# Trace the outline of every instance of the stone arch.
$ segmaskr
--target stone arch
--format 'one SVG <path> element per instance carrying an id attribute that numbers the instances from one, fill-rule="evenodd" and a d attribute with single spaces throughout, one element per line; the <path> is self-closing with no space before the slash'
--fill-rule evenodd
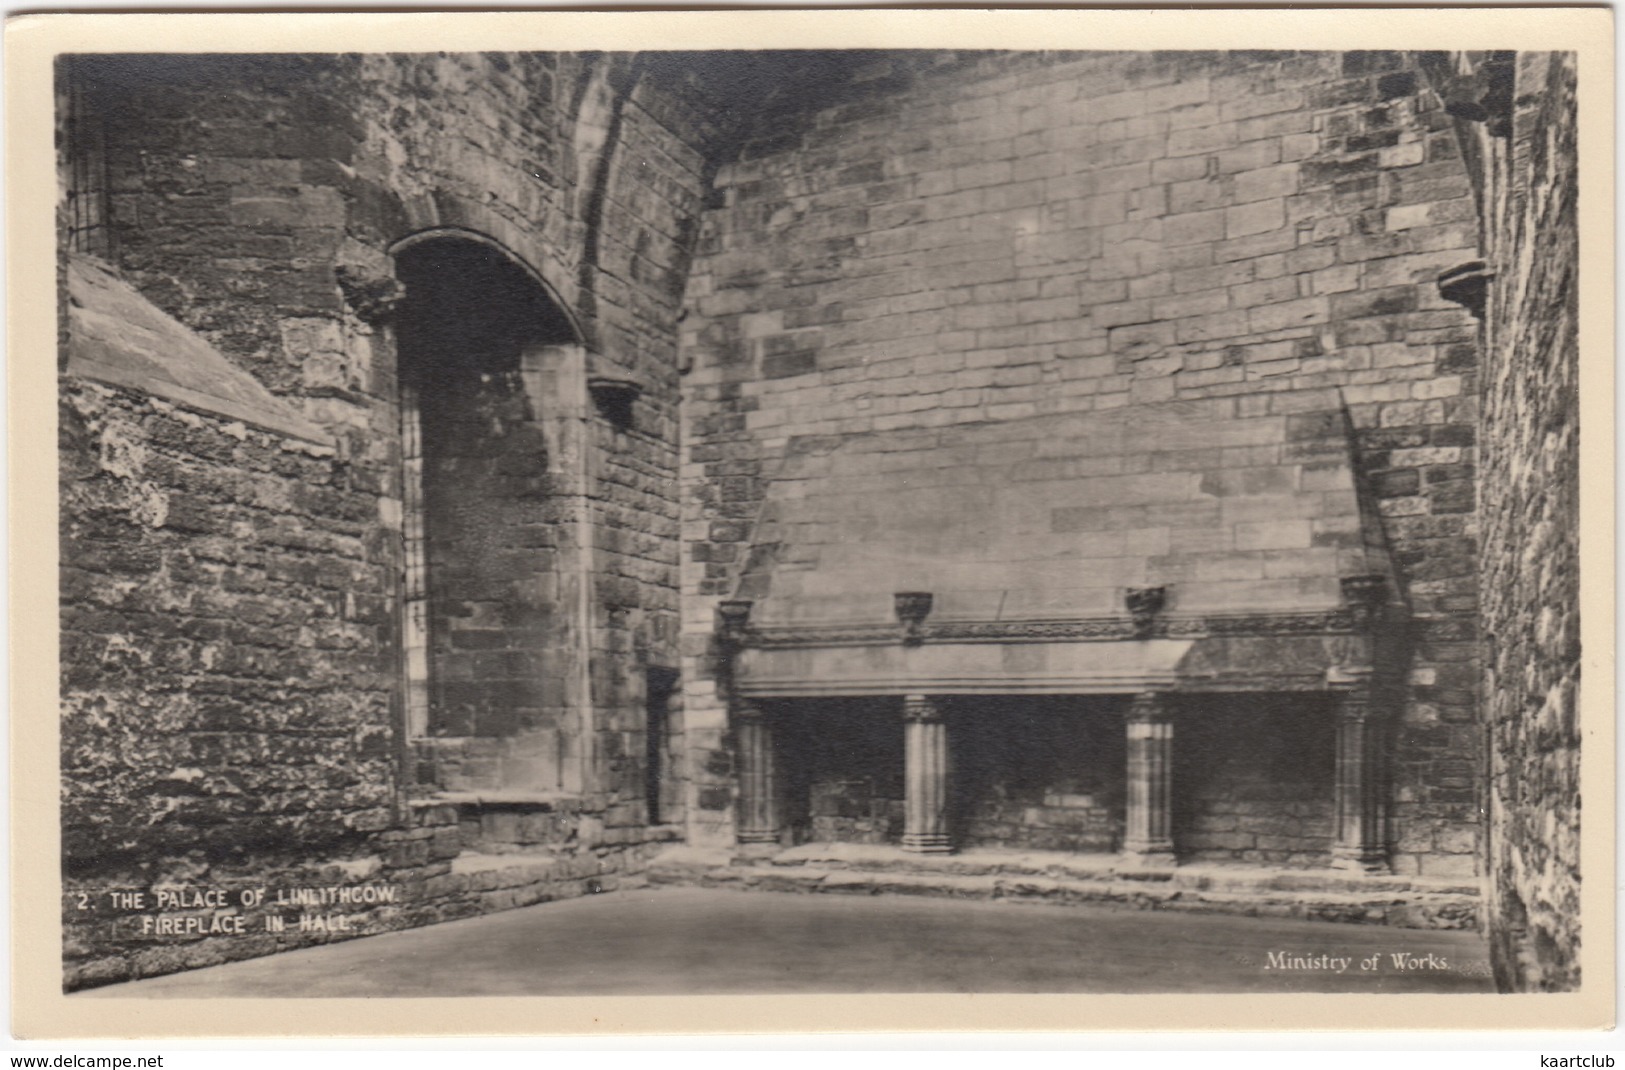
<path id="1" fill-rule="evenodd" d="M 401 416 L 402 648 L 405 725 L 409 737 L 434 744 L 435 779 L 444 787 L 557 789 L 562 783 L 559 734 L 573 735 L 559 676 L 572 674 L 571 626 L 558 611 L 570 521 L 561 502 L 561 475 L 578 451 L 561 444 L 555 428 L 566 405 L 537 371 L 546 354 L 581 352 L 579 327 L 543 277 L 502 241 L 463 227 L 419 231 L 390 249 L 405 292 L 393 319 Z"/>
<path id="2" fill-rule="evenodd" d="M 578 275 L 583 253 L 578 243 L 549 241 L 547 227 L 529 227 L 500 213 L 490 205 L 445 188 L 437 188 L 427 193 L 403 199 L 404 226 L 390 252 L 436 236 L 459 235 L 491 244 L 524 266 L 577 322 L 579 339 L 588 346 L 596 344 L 596 327 L 581 300 L 581 285 Z"/>
<path id="3" fill-rule="evenodd" d="M 548 261 L 518 252 L 511 244 L 483 231 L 460 225 L 430 225 L 414 231 L 396 240 L 389 248 L 389 254 L 396 264 L 399 276 L 402 257 L 427 244 L 443 245 L 458 242 L 484 247 L 526 275 L 569 326 L 570 338 L 561 341 L 570 344 L 583 344 L 586 336 L 569 300 L 537 265 Z M 511 240 L 518 234 L 510 233 L 506 236 Z"/>

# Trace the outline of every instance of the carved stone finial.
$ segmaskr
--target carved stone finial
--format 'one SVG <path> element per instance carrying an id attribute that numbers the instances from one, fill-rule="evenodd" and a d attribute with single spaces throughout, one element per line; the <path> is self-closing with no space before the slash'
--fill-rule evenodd
<path id="1" fill-rule="evenodd" d="M 335 277 L 346 302 L 360 319 L 369 324 L 376 324 L 389 317 L 406 294 L 404 286 L 392 275 L 370 273 L 354 265 L 342 264 L 334 269 Z"/>
<path id="2" fill-rule="evenodd" d="M 748 623 L 753 604 L 752 600 L 723 600 L 716 605 L 717 634 L 726 645 L 736 646 L 741 642 Z"/>
<path id="3" fill-rule="evenodd" d="M 623 430 L 631 427 L 634 413 L 633 404 L 641 392 L 641 388 L 637 382 L 629 378 L 604 375 L 594 375 L 588 378 L 587 387 L 592 400 L 600 412 L 617 428 Z"/>
<path id="4" fill-rule="evenodd" d="M 1355 628 L 1362 629 L 1369 627 L 1375 619 L 1385 599 L 1386 593 L 1386 578 L 1379 574 L 1362 574 L 1341 578 L 1340 583 L 1344 601 L 1351 611 Z"/>
<path id="5" fill-rule="evenodd" d="M 1516 53 L 1509 51 L 1490 52 L 1488 59 L 1471 75 L 1457 79 L 1455 85 L 1445 91 L 1445 110 L 1454 117 L 1469 122 L 1484 122 L 1491 136 L 1506 138 L 1512 134 L 1512 116 L 1516 81 L 1515 64 Z"/>
<path id="6" fill-rule="evenodd" d="M 1125 605 L 1132 618 L 1137 638 L 1147 638 L 1153 630 L 1156 619 L 1166 605 L 1167 588 L 1163 586 L 1154 587 L 1130 587 L 1125 589 Z"/>
<path id="7" fill-rule="evenodd" d="M 923 640 L 922 630 L 924 621 L 932 610 L 934 598 L 931 592 L 894 592 L 894 611 L 904 630 L 904 640 L 908 643 L 919 643 Z"/>
<path id="8" fill-rule="evenodd" d="M 1438 290 L 1445 299 L 1464 306 L 1475 318 L 1484 319 L 1489 283 L 1496 276 L 1487 267 L 1484 261 L 1476 260 L 1464 264 L 1443 273 L 1438 277 Z"/>

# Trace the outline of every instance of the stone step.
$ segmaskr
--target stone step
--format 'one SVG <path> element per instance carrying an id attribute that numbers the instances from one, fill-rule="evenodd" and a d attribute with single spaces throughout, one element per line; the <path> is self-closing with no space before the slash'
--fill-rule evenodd
<path id="1" fill-rule="evenodd" d="M 587 848 L 676 841 L 682 833 L 678 826 L 608 825 L 600 813 L 583 812 L 583 798 L 555 792 L 491 791 L 483 792 L 443 792 L 410 801 L 415 828 L 455 828 L 463 850 L 478 854 L 497 854 L 577 850 Z"/>
<path id="2" fill-rule="evenodd" d="M 1092 879 L 1112 878 L 1152 883 L 1170 882 L 1179 887 L 1219 891 L 1330 891 L 1356 894 L 1411 893 L 1478 896 L 1478 884 L 1454 878 L 1366 875 L 1326 869 L 1292 869 L 1245 865 L 1199 864 L 1146 868 L 1115 854 L 1080 854 L 1057 852 L 974 849 L 942 855 L 908 853 L 893 845 L 834 844 L 803 845 L 779 851 L 764 861 L 776 866 L 808 865 L 888 872 L 927 872 L 962 875 L 1015 874 Z"/>
<path id="3" fill-rule="evenodd" d="M 1479 898 L 1475 887 L 1405 878 L 1379 878 L 1367 886 L 1358 878 L 1318 872 L 1288 873 L 1262 870 L 1214 876 L 1211 870 L 1113 871 L 1116 856 L 1080 856 L 1096 868 L 1067 870 L 1054 860 L 1012 853 L 1002 858 L 906 855 L 900 859 L 878 853 L 894 849 L 866 849 L 859 865 L 828 858 L 814 862 L 788 851 L 766 860 L 729 860 L 727 852 L 683 848 L 666 851 L 650 865 L 651 882 L 776 891 L 872 895 L 904 894 L 1196 912 L 1384 925 L 1420 929 L 1472 929 L 1478 926 Z"/>
<path id="4" fill-rule="evenodd" d="M 598 858 L 590 854 L 559 856 L 542 852 L 488 854 L 465 852 L 452 860 L 448 874 L 430 881 L 441 881 L 445 886 L 428 889 L 431 893 L 462 892 L 484 893 L 506 889 L 529 889 L 540 893 L 534 901 L 645 886 L 648 882 L 644 875 L 607 871 Z"/>

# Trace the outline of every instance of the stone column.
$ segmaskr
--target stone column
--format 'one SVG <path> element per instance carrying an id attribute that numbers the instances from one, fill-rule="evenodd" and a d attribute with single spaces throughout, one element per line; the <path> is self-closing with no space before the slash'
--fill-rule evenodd
<path id="1" fill-rule="evenodd" d="M 1336 761 L 1336 794 L 1337 838 L 1334 850 L 1334 867 L 1372 873 L 1388 872 L 1388 861 L 1383 840 L 1379 723 L 1374 713 L 1369 691 L 1361 689 L 1342 693 L 1337 714 Z"/>
<path id="2" fill-rule="evenodd" d="M 1172 865 L 1176 861 L 1171 833 L 1171 768 L 1173 729 L 1166 697 L 1148 692 L 1134 696 L 1126 714 L 1127 764 L 1127 799 L 1124 853 L 1143 864 Z"/>
<path id="3" fill-rule="evenodd" d="M 905 826 L 902 845 L 905 850 L 918 853 L 949 853 L 952 849 L 947 824 L 948 794 L 948 754 L 946 728 L 938 702 L 927 696 L 907 695 L 903 702 L 905 737 Z"/>
<path id="4" fill-rule="evenodd" d="M 778 842 L 779 836 L 776 801 L 774 755 L 771 727 L 765 711 L 758 702 L 738 698 L 733 705 L 737 737 L 739 780 L 737 839 L 742 844 Z"/>

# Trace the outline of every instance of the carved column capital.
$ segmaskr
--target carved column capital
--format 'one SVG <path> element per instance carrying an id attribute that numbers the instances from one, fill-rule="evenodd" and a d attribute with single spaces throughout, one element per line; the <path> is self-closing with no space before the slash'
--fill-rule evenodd
<path id="1" fill-rule="evenodd" d="M 1134 695 L 1124 713 L 1125 718 L 1128 722 L 1146 724 L 1167 721 L 1171 715 L 1171 708 L 1167 697 L 1164 693 L 1147 691 Z"/>
<path id="2" fill-rule="evenodd" d="M 752 600 L 738 599 L 720 601 L 715 608 L 716 632 L 722 641 L 730 645 L 738 645 L 743 639 L 748 625 L 753 604 Z"/>
<path id="3" fill-rule="evenodd" d="M 940 702 L 932 696 L 920 694 L 904 695 L 902 706 L 903 721 L 910 723 L 936 723 L 943 720 L 943 710 Z"/>
<path id="4" fill-rule="evenodd" d="M 1335 692 L 1338 700 L 1337 716 L 1340 721 L 1366 722 L 1375 717 L 1376 709 L 1370 689 L 1365 687 Z"/>
<path id="5" fill-rule="evenodd" d="M 1440 274 L 1437 280 L 1438 291 L 1442 297 L 1467 309 L 1478 320 L 1484 319 L 1490 286 L 1496 275 L 1481 259 L 1465 263 Z"/>
<path id="6" fill-rule="evenodd" d="M 1362 631 L 1369 629 L 1377 620 L 1386 601 L 1387 579 L 1379 574 L 1361 574 L 1341 578 L 1340 585 L 1344 602 L 1349 608 L 1355 628 Z"/>
<path id="7" fill-rule="evenodd" d="M 731 705 L 735 721 L 742 724 L 761 724 L 767 719 L 767 713 L 764 704 L 758 700 L 749 698 L 735 698 Z"/>

